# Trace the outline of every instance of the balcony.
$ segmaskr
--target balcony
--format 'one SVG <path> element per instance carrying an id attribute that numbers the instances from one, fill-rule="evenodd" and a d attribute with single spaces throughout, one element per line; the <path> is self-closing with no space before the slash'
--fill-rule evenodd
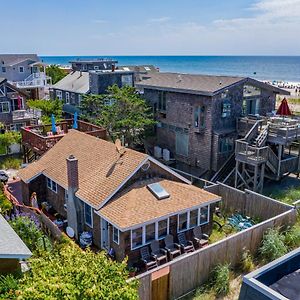
<path id="1" fill-rule="evenodd" d="M 40 156 L 51 148 L 62 138 L 67 134 L 69 129 L 72 129 L 73 123 L 72 118 L 56 124 L 57 130 L 57 134 L 54 135 L 51 130 L 51 125 L 42 125 L 22 127 L 21 129 L 22 139 L 22 144 L 27 151 L 31 151 Z M 106 131 L 104 128 L 82 121 L 78 120 L 77 122 L 78 126 L 77 130 L 96 137 L 102 139 L 106 139 Z"/>
<path id="2" fill-rule="evenodd" d="M 51 85 L 51 77 L 47 76 L 44 72 L 36 72 L 38 73 L 33 73 L 24 80 L 22 81 L 13 82 L 13 86 L 14 84 L 17 88 L 24 89 L 47 87 Z"/>

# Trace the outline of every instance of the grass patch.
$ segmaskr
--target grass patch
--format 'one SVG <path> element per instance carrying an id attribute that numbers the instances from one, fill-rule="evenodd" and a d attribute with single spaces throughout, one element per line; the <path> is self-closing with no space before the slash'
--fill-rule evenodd
<path id="1" fill-rule="evenodd" d="M 300 187 L 298 187 L 290 186 L 289 188 L 282 190 L 284 189 L 278 189 L 271 193 L 269 196 L 270 197 L 280 201 L 291 205 L 294 202 L 299 199 L 300 199 Z"/>

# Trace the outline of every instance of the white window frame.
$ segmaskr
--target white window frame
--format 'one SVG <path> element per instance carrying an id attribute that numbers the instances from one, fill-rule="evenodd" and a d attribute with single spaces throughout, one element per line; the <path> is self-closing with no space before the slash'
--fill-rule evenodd
<path id="1" fill-rule="evenodd" d="M 120 230 L 114 226 L 112 224 L 112 229 L 113 227 L 112 232 L 113 242 L 119 245 L 120 239 Z M 117 230 L 117 240 L 115 240 L 115 230 Z"/>
<path id="2" fill-rule="evenodd" d="M 68 200 L 68 190 L 66 189 L 63 191 L 65 192 L 64 203 L 64 209 L 67 210 Z"/>
<path id="3" fill-rule="evenodd" d="M 48 190 L 49 188 L 52 192 L 57 193 L 58 188 L 58 184 L 54 181 L 51 179 L 47 177 L 47 184 Z M 54 187 L 55 185 L 55 189 Z"/>
<path id="4" fill-rule="evenodd" d="M 24 66 L 19 66 L 19 73 L 24 73 L 25 71 L 25 70 Z M 21 70 L 22 70 L 22 71 L 21 72 Z"/>
<path id="5" fill-rule="evenodd" d="M 0 113 L 10 113 L 11 109 L 10 107 L 10 103 L 7 101 L 3 102 L 0 103 L 1 107 L 1 112 Z M 8 111 L 3 111 L 3 106 L 5 103 L 8 107 Z"/>
<path id="6" fill-rule="evenodd" d="M 82 100 L 82 95 L 80 93 L 78 96 L 78 105 L 80 105 Z"/>
<path id="7" fill-rule="evenodd" d="M 150 223 L 131 229 L 130 236 L 131 246 L 131 250 L 135 250 L 144 246 L 147 245 L 151 244 L 151 240 L 150 242 L 146 242 L 146 226 L 148 225 L 155 224 L 155 240 L 161 240 L 165 238 L 167 236 L 165 236 L 158 238 L 158 222 L 162 221 L 167 220 L 167 235 L 169 234 L 170 226 L 170 218 L 168 217 L 169 218 L 164 218 L 155 222 Z M 132 246 L 132 231 L 137 230 L 135 229 L 142 228 L 142 245 L 135 247 Z"/>
<path id="8" fill-rule="evenodd" d="M 66 104 L 69 104 L 70 102 L 70 93 L 68 92 L 67 91 L 65 97 L 66 95 L 65 100 L 66 98 Z"/>
<path id="9" fill-rule="evenodd" d="M 181 212 L 181 213 L 177 215 L 177 232 L 180 233 L 178 232 L 183 232 L 189 230 L 189 211 L 184 211 L 186 212 Z M 187 222 L 186 220 L 187 224 L 186 229 L 181 229 L 180 231 L 179 226 L 179 216 L 182 215 L 185 214 L 187 215 Z"/>
<path id="10" fill-rule="evenodd" d="M 93 228 L 93 214 L 92 207 L 86 203 L 84 203 L 84 218 L 85 224 L 91 228 Z M 87 205 L 89 207 L 91 214 L 91 224 L 87 223 L 86 218 L 86 209 Z"/>
<path id="11" fill-rule="evenodd" d="M 132 87 L 133 85 L 133 76 L 128 74 L 124 75 L 121 75 L 121 83 L 122 87 L 127 86 L 128 86 Z"/>
<path id="12" fill-rule="evenodd" d="M 208 224 L 210 219 L 210 206 L 209 204 L 204 206 L 203 206 L 199 208 L 198 219 L 198 226 Z M 200 223 L 201 209 L 207 206 L 208 208 L 208 210 L 207 215 L 208 213 L 207 221 L 203 223 Z"/>
<path id="13" fill-rule="evenodd" d="M 60 90 L 56 90 L 56 98 L 59 98 L 57 99 L 62 100 L 62 91 Z"/>

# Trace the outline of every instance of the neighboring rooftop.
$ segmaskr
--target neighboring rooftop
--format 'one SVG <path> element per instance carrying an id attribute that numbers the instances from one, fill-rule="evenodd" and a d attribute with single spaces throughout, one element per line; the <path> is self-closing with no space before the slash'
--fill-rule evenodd
<path id="1" fill-rule="evenodd" d="M 33 60 L 31 61 L 36 62 L 40 61 L 40 60 L 36 54 L 0 54 L 0 66 L 11 66 L 28 59 Z"/>
<path id="2" fill-rule="evenodd" d="M 0 215 L 0 258 L 19 259 L 24 259 L 29 258 L 32 254 L 31 252 L 21 239 L 1 214 Z"/>
<path id="3" fill-rule="evenodd" d="M 268 89 L 272 90 L 277 93 L 284 94 L 290 94 L 284 90 L 280 89 L 256 80 L 250 78 L 234 76 L 225 76 L 203 75 L 190 74 L 170 73 L 166 73 L 158 72 L 149 74 L 149 77 L 144 77 L 142 81 L 135 84 L 138 88 L 142 88 L 163 89 L 163 90 L 180 92 L 212 96 L 222 90 L 236 84 L 245 82 L 254 83 L 259 86 Z"/>
<path id="4" fill-rule="evenodd" d="M 153 178 L 151 179 L 137 182 L 122 192 L 121 195 L 116 195 L 116 199 L 112 200 L 99 210 L 99 214 L 123 231 L 127 230 L 137 225 L 158 219 L 164 217 L 168 217 L 182 211 L 189 209 L 214 202 L 221 201 L 220 197 L 204 190 L 189 184 L 158 178 Z M 160 185 L 170 196 L 163 199 L 159 199 L 149 190 L 148 185 L 153 183 L 159 183 Z"/>
<path id="5" fill-rule="evenodd" d="M 69 63 L 90 63 L 105 62 L 118 63 L 118 61 L 113 59 L 107 58 L 100 58 L 90 59 L 79 58 L 69 61 Z"/>
<path id="6" fill-rule="evenodd" d="M 8 79 L 1 77 L 0 78 L 0 84 L 6 81 Z"/>
<path id="7" fill-rule="evenodd" d="M 92 206 L 97 209 L 120 187 L 125 180 L 131 176 L 139 166 L 143 164 L 148 157 L 147 155 L 127 148 L 125 154 L 121 157 L 114 144 L 106 141 L 75 130 L 69 130 L 69 132 L 60 140 L 37 161 L 29 165 L 25 168 L 19 171 L 19 176 L 23 181 L 28 182 L 40 174 L 43 174 L 49 177 L 63 187 L 67 189 L 67 171 L 66 158 L 73 154 L 78 160 L 79 170 L 79 188 L 75 195 L 87 202 Z"/>
<path id="8" fill-rule="evenodd" d="M 89 89 L 89 73 L 87 72 L 73 71 L 58 82 L 52 86 L 52 88 L 76 93 L 80 93 L 83 94 L 88 93 Z"/>
<path id="9" fill-rule="evenodd" d="M 154 72 L 158 72 L 158 70 L 155 66 L 151 65 L 130 65 L 126 66 L 119 66 L 118 65 L 117 70 L 130 71 L 132 71 L 142 73 Z"/>

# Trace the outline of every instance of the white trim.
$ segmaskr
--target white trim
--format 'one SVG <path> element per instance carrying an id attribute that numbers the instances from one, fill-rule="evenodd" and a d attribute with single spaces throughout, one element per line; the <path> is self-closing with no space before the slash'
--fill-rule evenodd
<path id="1" fill-rule="evenodd" d="M 84 220 L 85 224 L 91 228 L 93 228 L 93 210 L 91 206 L 89 204 L 85 203 L 84 204 Z M 87 205 L 90 209 L 91 215 L 91 224 L 87 223 L 86 218 L 86 207 Z"/>
<path id="2" fill-rule="evenodd" d="M 120 230 L 114 226 L 112 224 L 112 236 L 113 242 L 117 244 L 118 246 L 120 242 Z M 114 239 L 114 230 L 117 230 L 117 238 L 118 238 L 116 242 Z"/>
<path id="3" fill-rule="evenodd" d="M 33 255 L 31 254 L 0 254 L 0 259 L 26 259 L 30 258 Z"/>
<path id="4" fill-rule="evenodd" d="M 60 186 L 55 181 L 48 177 L 46 177 L 47 184 L 47 188 L 53 192 L 57 194 L 58 190 L 58 186 Z M 56 187 L 56 189 L 53 188 L 54 184 Z"/>
<path id="5" fill-rule="evenodd" d="M 134 229 L 133 228 L 130 232 L 130 238 L 131 250 L 134 250 L 139 248 L 145 245 L 143 243 L 144 239 L 144 236 L 143 238 L 144 232 L 144 226 L 139 226 L 141 227 L 138 227 Z M 135 230 L 139 229 L 141 228 L 142 230 L 142 244 L 138 246 L 134 247 L 133 248 L 132 241 L 132 231 Z"/>
<path id="6" fill-rule="evenodd" d="M 0 113 L 2 114 L 6 113 L 10 113 L 11 109 L 11 106 L 9 101 L 3 101 L 5 102 L 0 102 L 1 108 L 2 111 Z M 3 105 L 6 104 L 7 104 L 8 107 L 8 111 L 3 111 Z"/>
<path id="7" fill-rule="evenodd" d="M 66 104 L 69 104 L 70 102 L 70 93 L 69 92 L 65 92 L 65 96 Z"/>
<path id="8" fill-rule="evenodd" d="M 101 206 L 95 208 L 98 210 L 99 210 L 115 195 L 127 182 L 129 180 L 138 172 L 141 167 L 149 158 L 149 156 L 147 156 L 137 167 L 126 179 L 122 181 L 122 182 L 113 193 L 108 196 L 100 205 Z M 99 215 L 101 216 L 100 213 Z"/>

